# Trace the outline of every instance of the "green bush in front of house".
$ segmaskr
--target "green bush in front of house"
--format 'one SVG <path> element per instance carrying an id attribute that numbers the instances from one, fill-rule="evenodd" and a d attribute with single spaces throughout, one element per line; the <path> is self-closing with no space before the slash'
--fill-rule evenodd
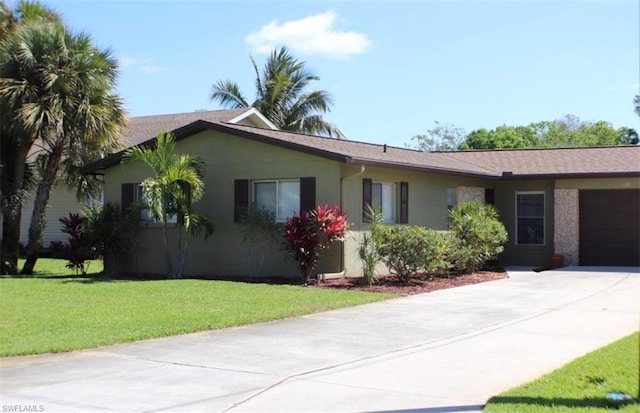
<path id="1" fill-rule="evenodd" d="M 496 258 L 504 249 L 504 245 L 507 241 L 507 232 L 504 226 L 498 219 L 498 213 L 492 205 L 486 205 L 479 201 L 474 201 L 460 204 L 450 212 L 451 218 L 450 231 L 453 237 L 450 260 L 454 271 L 460 273 L 470 273 L 478 270 L 489 260 Z"/>
<path id="2" fill-rule="evenodd" d="M 507 240 L 507 232 L 499 219 L 494 207 L 477 202 L 459 204 L 451 213 L 452 221 L 449 231 L 437 231 L 418 226 L 402 225 L 397 226 L 375 225 L 372 229 L 371 239 L 376 243 L 376 250 L 381 260 L 393 274 L 406 283 L 421 272 L 441 276 L 474 272 L 480 269 L 487 261 L 497 257 Z"/>

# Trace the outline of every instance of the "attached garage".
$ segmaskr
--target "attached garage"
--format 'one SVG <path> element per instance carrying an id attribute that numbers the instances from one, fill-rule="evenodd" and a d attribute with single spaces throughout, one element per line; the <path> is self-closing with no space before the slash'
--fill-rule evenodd
<path id="1" fill-rule="evenodd" d="M 591 266 L 640 266 L 640 189 L 618 189 L 614 190 L 581 190 L 579 196 L 579 259 L 580 265 Z"/>

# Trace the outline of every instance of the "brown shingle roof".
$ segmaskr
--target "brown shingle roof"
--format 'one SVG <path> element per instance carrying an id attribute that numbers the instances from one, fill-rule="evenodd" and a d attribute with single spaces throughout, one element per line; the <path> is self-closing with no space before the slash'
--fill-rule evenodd
<path id="1" fill-rule="evenodd" d="M 602 175 L 627 175 L 640 174 L 640 146 L 610 146 L 608 147 L 593 147 L 541 149 L 475 151 L 449 152 L 442 152 L 435 154 L 437 155 L 487 168 L 501 175 L 526 176 Z"/>
<path id="2" fill-rule="evenodd" d="M 213 122 L 227 122 L 247 111 L 246 107 L 240 109 L 205 111 L 199 111 L 184 113 L 131 117 L 123 133 L 124 143 L 125 147 L 131 147 L 137 145 L 155 137 L 161 132 L 166 132 L 171 131 L 199 120 L 203 120 Z"/>
<path id="3" fill-rule="evenodd" d="M 178 140 L 208 129 L 327 158 L 346 163 L 364 164 L 458 175 L 492 178 L 598 176 L 640 176 L 640 146 L 550 149 L 506 150 L 447 152 L 425 152 L 404 148 L 347 140 L 341 140 L 228 123 L 232 119 L 244 110 L 233 113 L 226 111 L 198 112 L 157 117 L 135 118 L 136 124 L 130 135 L 138 137 L 138 143 L 150 144 L 159 130 L 173 130 Z M 123 153 L 121 152 L 82 168 L 84 173 L 94 173 L 119 163 Z M 178 123 L 190 119 L 197 119 L 189 123 Z M 173 129 L 169 126 L 178 124 Z"/>

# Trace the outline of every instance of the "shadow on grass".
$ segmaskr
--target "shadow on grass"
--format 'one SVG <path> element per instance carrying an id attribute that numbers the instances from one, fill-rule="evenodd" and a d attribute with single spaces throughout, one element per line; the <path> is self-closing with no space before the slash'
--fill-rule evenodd
<path id="1" fill-rule="evenodd" d="M 298 278 L 276 277 L 268 277 L 255 279 L 251 279 L 247 277 L 222 277 L 188 276 L 180 278 L 174 278 L 161 274 L 129 274 L 110 276 L 94 273 L 86 275 L 64 274 L 65 275 L 47 274 L 35 274 L 29 275 L 0 275 L 0 279 L 11 279 L 18 280 L 22 279 L 26 280 L 31 279 L 56 280 L 68 283 L 91 284 L 98 283 L 121 282 L 171 281 L 192 280 L 215 281 L 224 281 L 257 284 L 282 285 L 300 285 Z"/>
<path id="2" fill-rule="evenodd" d="M 494 405 L 503 404 L 526 405 L 533 406 L 548 407 L 550 408 L 554 407 L 585 408 L 591 407 L 598 408 L 611 408 L 615 406 L 607 400 L 605 395 L 599 398 L 594 397 L 588 398 L 555 398 L 535 397 L 513 396 L 497 396 L 490 399 L 487 403 L 487 405 L 494 404 Z M 629 400 L 616 405 L 619 406 L 623 406 L 629 404 L 637 403 L 637 400 Z"/>

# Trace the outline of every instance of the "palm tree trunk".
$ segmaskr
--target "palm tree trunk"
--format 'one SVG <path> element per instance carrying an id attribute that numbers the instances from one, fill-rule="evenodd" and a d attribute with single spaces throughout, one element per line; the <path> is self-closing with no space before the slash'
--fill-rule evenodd
<path id="1" fill-rule="evenodd" d="M 2 239 L 1 252 L 0 273 L 5 274 L 18 274 L 18 268 L 20 227 L 23 203 L 23 198 L 21 194 L 24 184 L 24 176 L 26 169 L 26 160 L 28 149 L 24 144 L 17 151 L 13 160 L 12 177 L 8 193 L 1 194 L 4 205 L 2 209 Z"/>
<path id="2" fill-rule="evenodd" d="M 167 277 L 173 277 L 173 268 L 170 247 L 169 249 L 168 230 L 166 218 L 166 213 L 163 219 L 162 229 L 163 235 L 163 241 L 165 250 L 165 254 L 167 267 Z"/>
<path id="3" fill-rule="evenodd" d="M 55 182 L 63 152 L 63 146 L 58 143 L 53 149 L 46 162 L 42 178 L 38 186 L 34 203 L 34 207 L 28 234 L 29 234 L 29 241 L 27 249 L 26 258 L 21 274 L 25 275 L 29 275 L 33 274 L 34 267 L 38 257 L 38 254 L 42 246 L 42 236 L 46 223 L 45 214 L 51 191 Z"/>

